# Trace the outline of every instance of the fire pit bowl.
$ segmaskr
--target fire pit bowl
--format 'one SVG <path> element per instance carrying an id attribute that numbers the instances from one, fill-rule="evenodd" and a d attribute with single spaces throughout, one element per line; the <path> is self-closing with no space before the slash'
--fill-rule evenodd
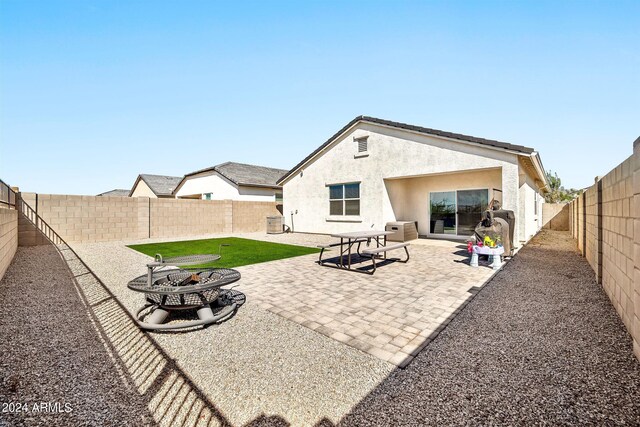
<path id="1" fill-rule="evenodd" d="M 232 269 L 218 268 L 209 268 L 198 271 L 174 268 L 170 269 L 156 270 L 160 267 L 182 265 L 191 265 L 196 262 L 183 257 L 173 259 L 181 262 L 172 262 L 172 258 L 163 260 L 156 255 L 156 262 L 147 265 L 149 274 L 140 276 L 130 281 L 127 285 L 129 289 L 144 294 L 147 302 L 136 314 L 139 326 L 144 329 L 153 330 L 164 330 L 190 328 L 207 324 L 222 320 L 234 313 L 238 305 L 237 300 L 229 290 L 221 289 L 221 287 L 238 281 L 241 276 L 239 272 Z M 199 320 L 171 323 L 165 323 L 172 310 L 196 309 Z M 203 256 L 199 255 L 197 262 L 202 262 Z M 217 312 L 212 311 L 212 304 Z"/>

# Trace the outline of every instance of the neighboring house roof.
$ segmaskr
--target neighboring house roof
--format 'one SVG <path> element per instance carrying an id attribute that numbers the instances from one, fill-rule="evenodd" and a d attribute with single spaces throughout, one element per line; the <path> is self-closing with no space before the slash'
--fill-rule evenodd
<path id="1" fill-rule="evenodd" d="M 179 189 L 182 183 L 190 177 L 199 174 L 207 172 L 216 172 L 234 184 L 240 186 L 264 187 L 277 189 L 281 187 L 276 182 L 288 171 L 286 170 L 233 162 L 226 162 L 215 166 L 188 173 L 184 177 L 176 187 L 175 192 Z"/>
<path id="2" fill-rule="evenodd" d="M 173 191 L 181 181 L 182 177 L 169 176 L 146 174 L 140 174 L 137 178 L 129 194 L 132 195 L 140 180 L 143 180 L 156 196 L 171 196 Z"/>
<path id="3" fill-rule="evenodd" d="M 401 129 L 420 133 L 430 135 L 469 142 L 497 149 L 502 149 L 529 156 L 536 154 L 534 149 L 527 147 L 494 140 L 475 137 L 467 135 L 449 132 L 428 128 L 397 122 L 371 117 L 362 115 L 356 117 L 314 151 L 295 166 L 278 180 L 278 184 L 282 184 L 284 180 L 294 174 L 306 163 L 322 151 L 353 126 L 359 122 L 376 124 Z"/>
<path id="4" fill-rule="evenodd" d="M 98 194 L 97 196 L 118 196 L 125 197 L 129 196 L 130 190 L 122 189 L 116 189 Z"/>

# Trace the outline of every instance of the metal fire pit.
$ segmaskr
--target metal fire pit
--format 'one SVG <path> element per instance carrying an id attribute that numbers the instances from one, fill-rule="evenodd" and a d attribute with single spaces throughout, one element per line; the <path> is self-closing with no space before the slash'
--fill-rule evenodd
<path id="1" fill-rule="evenodd" d="M 153 330 L 166 330 L 190 328 L 198 326 L 202 326 L 222 320 L 232 315 L 239 305 L 238 294 L 230 290 L 221 289 L 221 287 L 238 281 L 242 275 L 236 270 L 223 268 L 187 269 L 173 268 L 160 270 L 160 268 L 198 265 L 208 263 L 220 259 L 220 255 L 198 255 L 163 259 L 160 255 L 156 255 L 155 262 L 147 264 L 148 273 L 132 280 L 127 284 L 128 288 L 134 291 L 144 293 L 147 303 L 136 314 L 139 326 L 144 329 Z M 196 309 L 199 320 L 171 323 L 165 323 L 171 311 Z"/>

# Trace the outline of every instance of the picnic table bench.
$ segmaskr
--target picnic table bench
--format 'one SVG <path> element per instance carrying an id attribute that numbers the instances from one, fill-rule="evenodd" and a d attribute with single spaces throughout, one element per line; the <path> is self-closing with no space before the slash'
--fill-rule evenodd
<path id="1" fill-rule="evenodd" d="M 406 260 L 399 260 L 400 262 L 405 263 L 410 259 L 410 257 L 408 249 L 409 243 L 404 242 L 400 242 L 395 244 L 382 246 L 374 248 L 368 248 L 363 250 L 362 253 L 365 255 L 369 255 L 372 261 L 373 265 L 373 271 L 371 274 L 375 273 L 376 269 L 376 264 L 375 260 L 377 254 L 383 253 L 386 260 L 386 252 L 390 251 L 404 248 L 407 256 Z"/>
<path id="2" fill-rule="evenodd" d="M 346 269 L 365 273 L 374 274 L 376 270 L 376 264 L 375 259 L 379 258 L 379 254 L 383 253 L 386 260 L 386 252 L 393 250 L 404 248 L 408 258 L 401 262 L 406 263 L 409 259 L 409 253 L 407 248 L 410 243 L 398 243 L 390 245 L 386 245 L 386 236 L 394 233 L 387 231 L 368 230 L 359 232 L 352 232 L 333 234 L 332 237 L 340 238 L 340 242 L 336 242 L 318 246 L 321 250 L 319 257 L 318 263 L 322 265 Z M 356 253 L 361 256 L 371 258 L 374 269 L 370 272 L 351 268 L 351 261 L 352 247 L 357 243 Z M 340 257 L 339 262 L 335 265 L 326 265 L 327 261 L 323 259 L 324 251 L 333 247 L 340 247 Z M 361 251 L 361 244 L 364 243 L 370 244 L 374 239 L 376 243 L 376 247 L 368 247 Z M 347 262 L 345 265 L 343 257 L 347 253 Z M 383 236 L 383 245 L 379 240 Z"/>
<path id="3" fill-rule="evenodd" d="M 317 245 L 317 247 L 321 249 L 321 251 L 319 255 L 319 264 L 322 264 L 323 260 L 322 259 L 324 251 L 327 249 L 334 247 L 342 246 L 343 244 L 340 242 L 333 242 L 335 243 L 331 243 L 322 245 Z M 366 243 L 369 241 L 366 239 L 360 239 L 352 242 L 353 244 L 357 243 L 358 245 L 356 250 L 359 255 L 360 253 L 360 246 L 362 243 Z"/>

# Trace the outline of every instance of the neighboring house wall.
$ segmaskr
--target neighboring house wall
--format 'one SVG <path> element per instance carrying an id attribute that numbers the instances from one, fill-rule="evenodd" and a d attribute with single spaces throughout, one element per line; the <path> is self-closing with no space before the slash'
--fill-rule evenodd
<path id="1" fill-rule="evenodd" d="M 204 199 L 206 194 L 211 194 L 211 200 L 233 200 L 244 201 L 267 202 L 274 202 L 276 190 L 268 188 L 241 186 L 236 185 L 214 171 L 188 177 L 180 187 L 176 193 L 176 198 L 187 197 L 197 195 Z"/>
<path id="2" fill-rule="evenodd" d="M 36 200 L 34 193 L 21 193 L 22 198 L 67 242 L 129 241 L 150 238 L 191 236 L 218 233 L 266 231 L 266 216 L 281 215 L 276 208 L 275 202 L 213 201 L 139 197 L 133 198 L 94 196 L 51 195 L 39 194 Z"/>
<path id="3" fill-rule="evenodd" d="M 495 178 L 496 170 L 500 170 L 503 208 L 517 211 L 519 200 L 518 176 L 519 170 L 517 155 L 508 152 L 367 123 L 360 123 L 357 127 L 334 142 L 324 154 L 292 176 L 284 184 L 284 215 L 290 227 L 292 211 L 294 231 L 304 232 L 329 233 L 375 228 L 382 229 L 388 221 L 399 219 L 396 205 L 397 199 L 403 197 L 393 194 L 400 184 L 390 178 L 406 178 L 412 176 L 467 172 L 474 176 L 478 169 L 491 169 L 490 175 Z M 360 218 L 330 218 L 329 209 L 328 185 L 360 181 Z M 368 135 L 368 156 L 354 158 L 357 154 L 357 143 L 352 139 Z M 478 184 L 470 183 L 466 188 L 488 185 L 484 180 Z M 406 193 L 409 189 L 404 189 L 398 194 Z M 402 216 L 409 214 L 402 211 Z"/>
<path id="4" fill-rule="evenodd" d="M 1 280 L 14 257 L 18 244 L 18 210 L 12 209 L 0 208 L 0 280 Z"/>
<path id="5" fill-rule="evenodd" d="M 131 195 L 131 197 L 141 197 L 158 198 L 148 185 L 143 181 L 145 180 L 140 179 L 137 184 Z"/>

